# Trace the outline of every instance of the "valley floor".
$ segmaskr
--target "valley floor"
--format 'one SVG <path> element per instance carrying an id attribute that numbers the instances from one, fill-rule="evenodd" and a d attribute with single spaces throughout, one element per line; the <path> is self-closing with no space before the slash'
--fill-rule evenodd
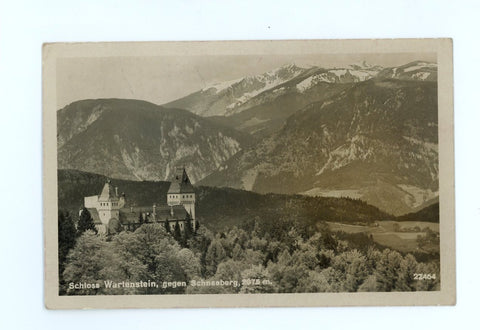
<path id="1" fill-rule="evenodd" d="M 420 246 L 418 240 L 419 236 L 424 237 L 426 236 L 428 231 L 438 234 L 439 232 L 439 224 L 430 222 L 420 221 L 379 221 L 371 225 L 353 225 L 334 222 L 327 222 L 330 229 L 334 232 L 357 233 L 364 233 L 371 236 L 376 243 L 403 252 L 432 252 L 432 247 L 425 248 Z M 433 252 L 438 252 L 438 248 L 434 247 Z"/>

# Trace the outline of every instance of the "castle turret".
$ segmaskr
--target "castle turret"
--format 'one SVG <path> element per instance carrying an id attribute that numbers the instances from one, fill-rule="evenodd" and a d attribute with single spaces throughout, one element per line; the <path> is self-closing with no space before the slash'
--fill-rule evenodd
<path id="1" fill-rule="evenodd" d="M 185 209 L 188 213 L 192 221 L 192 226 L 196 229 L 195 216 L 195 192 L 184 167 L 177 167 L 176 169 L 167 194 L 167 204 L 171 207 L 175 205 L 183 205 Z"/>
<path id="2" fill-rule="evenodd" d="M 101 193 L 98 198 L 98 211 L 101 222 L 105 225 L 108 225 L 109 220 L 113 218 L 119 219 L 119 215 L 120 203 L 117 193 L 112 185 L 110 180 L 107 180 L 103 188 Z"/>

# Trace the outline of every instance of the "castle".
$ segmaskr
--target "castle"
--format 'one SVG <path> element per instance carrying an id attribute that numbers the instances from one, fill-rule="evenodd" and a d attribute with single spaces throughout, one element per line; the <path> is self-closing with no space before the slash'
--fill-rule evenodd
<path id="1" fill-rule="evenodd" d="M 191 224 L 193 231 L 197 226 L 195 214 L 195 193 L 184 167 L 178 167 L 175 171 L 166 196 L 166 204 L 141 207 L 133 206 L 128 207 L 125 194 L 118 195 L 118 187 L 114 187 L 109 179 L 107 181 L 99 195 L 84 197 L 84 206 L 90 213 L 97 229 L 99 233 L 111 234 L 123 230 L 134 230 L 139 227 L 142 223 L 151 222 L 162 223 L 170 227 L 170 229 L 173 233 L 176 224 L 178 224 L 182 232 L 187 224 Z"/>

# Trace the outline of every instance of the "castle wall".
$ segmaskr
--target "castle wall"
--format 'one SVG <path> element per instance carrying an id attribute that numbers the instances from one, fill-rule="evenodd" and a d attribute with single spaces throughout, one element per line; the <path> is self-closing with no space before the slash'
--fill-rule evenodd
<path id="1" fill-rule="evenodd" d="M 118 219 L 119 219 L 119 211 L 118 209 L 106 208 L 101 209 L 101 207 L 98 211 L 100 219 L 103 224 L 108 225 L 109 220 L 113 218 Z"/>
<path id="2" fill-rule="evenodd" d="M 180 205 L 181 201 L 181 198 L 180 194 L 167 194 L 167 204 L 170 206 L 176 205 Z"/>
<path id="3" fill-rule="evenodd" d="M 84 197 L 84 204 L 85 208 L 98 208 L 98 196 L 96 195 L 94 196 L 92 196 Z"/>

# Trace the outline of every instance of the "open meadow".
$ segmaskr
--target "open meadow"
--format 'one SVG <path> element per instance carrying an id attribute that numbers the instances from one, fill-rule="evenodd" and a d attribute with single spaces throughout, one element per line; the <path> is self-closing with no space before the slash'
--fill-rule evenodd
<path id="1" fill-rule="evenodd" d="M 417 239 L 419 235 L 425 238 L 427 228 L 435 233 L 439 233 L 439 224 L 437 223 L 418 221 L 378 221 L 371 225 L 352 225 L 334 222 L 327 222 L 327 223 L 332 231 L 337 232 L 342 231 L 349 234 L 356 233 L 364 233 L 371 236 L 376 243 L 403 252 L 411 252 L 420 251 L 421 249 L 418 244 Z"/>

